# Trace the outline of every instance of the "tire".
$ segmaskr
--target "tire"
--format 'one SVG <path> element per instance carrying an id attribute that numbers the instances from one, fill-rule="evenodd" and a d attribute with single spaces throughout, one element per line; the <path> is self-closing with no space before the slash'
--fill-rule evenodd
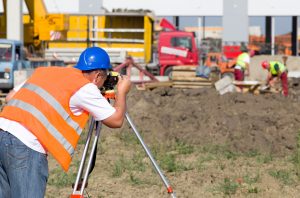
<path id="1" fill-rule="evenodd" d="M 169 68 L 166 68 L 164 72 L 164 76 L 168 76 L 170 80 L 171 79 L 172 79 L 173 68 L 171 67 L 167 67 Z"/>

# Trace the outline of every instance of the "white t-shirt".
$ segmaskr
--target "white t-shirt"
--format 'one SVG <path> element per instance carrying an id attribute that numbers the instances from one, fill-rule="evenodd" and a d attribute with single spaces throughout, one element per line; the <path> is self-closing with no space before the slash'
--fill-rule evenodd
<path id="1" fill-rule="evenodd" d="M 96 85 L 92 83 L 88 83 L 78 90 L 70 99 L 69 103 L 71 112 L 75 115 L 79 115 L 85 110 L 91 113 L 92 116 L 98 121 L 103 120 L 111 116 L 115 112 L 115 108 L 112 107 L 109 103 L 102 95 Z M 43 147 L 35 136 L 28 130 L 22 125 L 17 122 L 4 118 L 0 118 L 0 127 L 1 129 L 10 133 L 16 137 L 21 141 L 27 146 L 32 149 L 41 153 L 47 153 Z M 24 83 L 13 89 L 17 92 Z"/>

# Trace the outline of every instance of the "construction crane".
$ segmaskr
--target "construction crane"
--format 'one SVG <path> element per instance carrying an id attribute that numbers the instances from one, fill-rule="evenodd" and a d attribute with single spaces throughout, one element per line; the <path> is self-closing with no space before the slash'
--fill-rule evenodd
<path id="1" fill-rule="evenodd" d="M 153 30 L 153 26 L 154 20 L 151 12 L 147 11 L 140 11 L 117 10 L 112 12 L 99 15 L 73 14 L 59 14 L 48 13 L 43 0 L 24 0 L 28 9 L 28 14 L 23 15 L 24 31 L 24 44 L 32 54 L 36 54 L 48 58 L 55 56 L 62 58 L 67 62 L 76 62 L 79 55 L 86 47 L 97 46 L 104 48 L 109 54 L 113 63 L 122 63 L 127 55 L 132 56 L 138 63 L 150 62 L 152 58 Z M 0 19 L 0 28 L 1 26 L 0 38 L 6 38 L 6 4 L 7 0 L 3 0 L 4 12 Z"/>
<path id="2" fill-rule="evenodd" d="M 60 38 L 63 37 L 68 28 L 68 15 L 64 14 L 50 14 L 48 13 L 43 0 L 24 0 L 26 5 L 28 9 L 28 14 L 23 14 L 24 32 L 24 46 L 28 48 L 30 52 L 37 56 L 43 56 L 44 50 L 47 44 L 47 41 L 51 40 L 51 36 L 60 35 Z M 3 0 L 3 7 L 4 12 L 2 16 L 0 16 L 0 24 L 1 30 L 5 30 L 0 32 L 0 38 L 6 38 L 6 17 L 7 9 L 6 11 L 7 0 Z"/>

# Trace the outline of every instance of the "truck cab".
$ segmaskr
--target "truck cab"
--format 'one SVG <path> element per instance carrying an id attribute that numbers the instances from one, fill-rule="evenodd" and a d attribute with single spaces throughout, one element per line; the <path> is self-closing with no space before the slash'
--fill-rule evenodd
<path id="1" fill-rule="evenodd" d="M 13 40 L 0 39 L 0 90 L 5 92 L 13 88 L 14 80 L 14 71 L 24 69 L 30 68 L 31 67 L 29 61 L 24 60 L 24 55 L 22 50 L 23 44 L 22 46 L 22 42 Z"/>
<path id="2" fill-rule="evenodd" d="M 199 57 L 198 59 L 199 53 L 196 45 L 195 36 L 193 32 L 178 31 L 169 31 L 167 32 L 161 32 L 159 36 L 158 45 L 158 56 L 160 68 L 160 75 L 164 75 L 168 76 L 172 71 L 172 66 L 185 65 L 198 65 Z"/>

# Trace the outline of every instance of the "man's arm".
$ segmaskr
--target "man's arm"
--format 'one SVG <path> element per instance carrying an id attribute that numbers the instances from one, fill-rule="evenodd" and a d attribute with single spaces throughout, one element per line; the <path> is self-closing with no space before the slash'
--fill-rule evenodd
<path id="1" fill-rule="evenodd" d="M 250 63 L 245 63 L 246 67 L 245 65 L 245 76 L 249 76 L 250 75 L 249 64 Z"/>
<path id="2" fill-rule="evenodd" d="M 270 85 L 270 81 L 272 80 L 272 76 L 271 72 L 268 72 L 267 79 L 267 80 L 266 84 L 269 85 Z"/>
<path id="3" fill-rule="evenodd" d="M 130 89 L 131 84 L 130 80 L 127 76 L 123 76 L 118 78 L 120 79 L 119 80 L 117 86 L 117 90 L 115 102 L 113 106 L 114 107 L 116 111 L 109 117 L 103 120 L 102 123 L 111 128 L 118 128 L 122 126 L 124 120 L 126 109 L 126 96 Z"/>

